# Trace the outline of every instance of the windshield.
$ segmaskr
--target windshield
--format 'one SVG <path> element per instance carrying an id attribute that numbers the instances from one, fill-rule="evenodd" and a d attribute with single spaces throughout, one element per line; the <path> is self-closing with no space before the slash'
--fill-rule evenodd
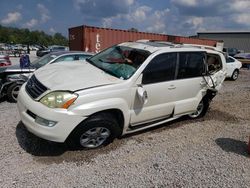
<path id="1" fill-rule="evenodd" d="M 121 79 L 126 79 L 130 78 L 139 67 L 147 58 L 150 54 L 150 52 L 143 50 L 132 48 L 124 46 L 114 46 L 112 47 L 107 49 L 88 59 L 86 60 L 89 62 L 93 65 L 114 76 Z"/>
<path id="2" fill-rule="evenodd" d="M 31 67 L 32 66 L 36 68 L 39 68 L 50 62 L 51 60 L 56 58 L 57 56 L 53 54 L 48 54 L 38 59 L 31 63 Z"/>

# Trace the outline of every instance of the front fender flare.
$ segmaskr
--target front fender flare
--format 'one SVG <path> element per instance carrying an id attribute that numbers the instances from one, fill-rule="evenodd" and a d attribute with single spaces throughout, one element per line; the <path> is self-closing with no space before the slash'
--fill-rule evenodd
<path id="1" fill-rule="evenodd" d="M 72 106 L 72 109 L 69 109 L 71 112 L 82 116 L 87 117 L 91 115 L 99 112 L 108 110 L 112 110 L 116 109 L 121 111 L 123 115 L 124 119 L 124 126 L 129 124 L 130 116 L 128 103 L 123 99 L 119 98 L 111 98 L 109 99 L 104 99 L 83 104 L 76 107 Z"/>

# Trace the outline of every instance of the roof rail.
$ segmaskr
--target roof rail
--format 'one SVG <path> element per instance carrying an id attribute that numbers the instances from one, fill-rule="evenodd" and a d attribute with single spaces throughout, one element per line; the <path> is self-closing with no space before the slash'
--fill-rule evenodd
<path id="1" fill-rule="evenodd" d="M 135 42 L 141 43 L 145 43 L 151 45 L 149 44 L 153 45 L 153 43 L 158 44 L 162 46 L 166 46 L 174 48 L 181 48 L 183 47 L 188 48 L 188 47 L 192 48 L 196 48 L 208 50 L 212 50 L 216 51 L 221 52 L 223 53 L 221 49 L 216 47 L 205 45 L 194 44 L 180 43 L 175 43 L 166 41 L 154 40 L 144 39 L 140 39 L 142 40 L 138 40 Z"/>
<path id="2" fill-rule="evenodd" d="M 141 40 L 137 40 L 136 42 L 141 43 L 146 43 L 146 44 L 154 46 L 154 44 L 158 44 L 158 46 L 163 46 L 161 47 L 165 46 L 169 47 L 173 47 L 177 44 L 171 42 L 158 40 L 153 40 L 143 39 L 139 39 Z"/>
<path id="3" fill-rule="evenodd" d="M 202 49 L 212 50 L 220 52 L 222 52 L 222 50 L 216 47 L 204 45 L 192 44 L 183 44 L 183 47 L 194 47 Z"/>

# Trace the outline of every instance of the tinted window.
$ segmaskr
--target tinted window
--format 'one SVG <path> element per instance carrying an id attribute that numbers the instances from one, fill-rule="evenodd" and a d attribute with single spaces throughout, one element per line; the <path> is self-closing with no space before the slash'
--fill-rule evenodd
<path id="1" fill-rule="evenodd" d="M 91 55 L 78 55 L 80 56 L 76 57 L 77 60 L 85 60 L 87 58 L 91 57 Z M 77 58 L 78 58 L 79 59 L 77 59 Z"/>
<path id="2" fill-rule="evenodd" d="M 173 80 L 175 76 L 176 63 L 177 59 L 177 53 L 165 53 L 167 54 L 162 54 L 155 57 L 147 66 L 143 72 L 143 84 L 146 84 L 160 82 L 166 81 Z"/>
<path id="3" fill-rule="evenodd" d="M 204 66 L 205 53 L 195 52 L 182 52 L 184 53 L 180 53 L 179 62 L 178 72 L 177 79 L 189 78 L 201 76 L 205 69 Z"/>
<path id="4" fill-rule="evenodd" d="M 52 63 L 63 61 L 74 61 L 74 59 L 75 55 L 68 55 L 66 56 L 60 57 L 56 60 Z"/>
<path id="5" fill-rule="evenodd" d="M 31 63 L 33 67 L 34 66 L 35 68 L 39 68 L 50 62 L 52 60 L 56 58 L 57 56 L 53 54 L 48 54 L 38 59 Z"/>
<path id="6" fill-rule="evenodd" d="M 235 60 L 229 57 L 226 59 L 226 63 L 233 63 L 234 61 Z"/>

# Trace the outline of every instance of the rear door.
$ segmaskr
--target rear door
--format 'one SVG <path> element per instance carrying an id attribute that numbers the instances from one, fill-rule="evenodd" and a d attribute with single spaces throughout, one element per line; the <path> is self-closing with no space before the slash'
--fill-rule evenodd
<path id="1" fill-rule="evenodd" d="M 188 113 L 192 112 L 196 109 L 204 94 L 206 86 L 206 83 L 203 77 L 203 75 L 205 72 L 205 56 L 206 58 L 205 52 L 180 52 L 179 54 L 179 58 L 176 76 L 176 80 L 173 83 L 173 84 L 175 88 L 174 90 L 175 94 L 174 93 L 175 107 L 174 114 L 176 115 Z"/>
<path id="2" fill-rule="evenodd" d="M 208 73 L 211 75 L 210 80 L 210 84 L 208 84 L 218 90 L 222 85 L 223 82 L 225 78 L 227 73 L 226 72 L 226 60 L 223 54 L 211 53 L 207 53 L 207 59 Z M 211 79 L 212 77 L 212 81 Z"/>

